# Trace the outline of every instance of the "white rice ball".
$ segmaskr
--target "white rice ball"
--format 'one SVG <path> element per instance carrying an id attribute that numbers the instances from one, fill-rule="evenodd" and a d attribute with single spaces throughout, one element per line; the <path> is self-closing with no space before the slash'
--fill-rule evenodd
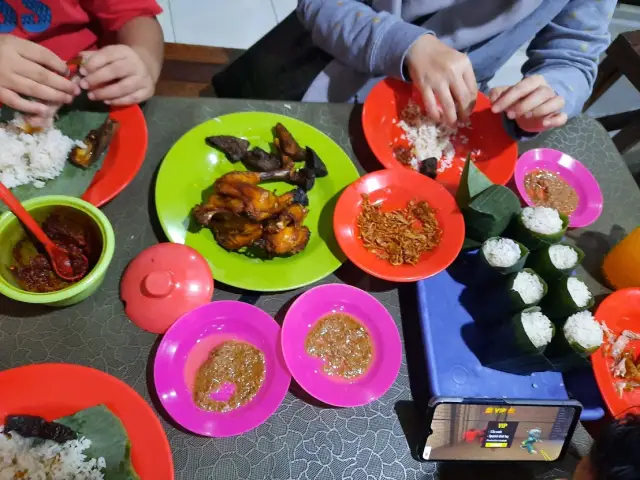
<path id="1" fill-rule="evenodd" d="M 490 265 L 496 267 L 510 267 L 516 264 L 521 257 L 521 251 L 519 245 L 511 239 L 498 237 L 490 239 L 483 244 L 482 250 L 485 257 Z"/>
<path id="2" fill-rule="evenodd" d="M 567 278 L 567 289 L 576 305 L 581 308 L 587 306 L 591 299 L 592 295 L 588 288 L 586 284 L 580 280 L 574 277 Z"/>
<path id="3" fill-rule="evenodd" d="M 546 207 L 527 207 L 522 210 L 521 217 L 522 221 L 525 227 L 533 232 L 545 235 L 557 233 L 563 229 L 562 220 L 557 210 Z"/>
<path id="4" fill-rule="evenodd" d="M 513 283 L 513 290 L 519 294 L 525 304 L 530 305 L 539 301 L 544 296 L 544 288 L 540 278 L 536 275 L 525 271 L 521 271 L 516 276 Z"/>
<path id="5" fill-rule="evenodd" d="M 589 311 L 582 311 L 570 316 L 565 323 L 563 330 L 565 337 L 569 342 L 578 344 L 588 351 L 598 347 L 603 343 L 603 332 L 600 326 Z"/>
<path id="6" fill-rule="evenodd" d="M 552 323 L 547 316 L 540 312 L 529 312 L 521 314 L 521 322 L 526 334 L 537 349 L 545 346 L 551 342 L 553 335 L 553 328 Z"/>
<path id="7" fill-rule="evenodd" d="M 564 245 L 552 245 L 548 250 L 550 259 L 554 266 L 559 269 L 564 270 L 574 267 L 578 261 L 578 253 L 572 247 Z"/>

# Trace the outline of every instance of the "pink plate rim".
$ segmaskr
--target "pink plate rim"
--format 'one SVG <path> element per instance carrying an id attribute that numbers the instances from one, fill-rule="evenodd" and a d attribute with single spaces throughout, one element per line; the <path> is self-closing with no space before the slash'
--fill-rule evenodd
<path id="1" fill-rule="evenodd" d="M 162 339 L 155 358 L 154 369 L 154 378 L 156 390 L 161 403 L 170 416 L 183 427 L 200 435 L 214 437 L 227 437 L 242 434 L 262 424 L 278 409 L 289 389 L 291 378 L 283 358 L 280 346 L 280 326 L 272 317 L 262 310 L 244 302 L 226 300 L 212 302 L 188 312 L 172 325 Z M 254 399 L 246 405 L 230 412 L 222 413 L 205 411 L 196 406 L 186 380 L 186 374 L 189 370 L 189 357 L 200 343 L 214 345 L 230 338 L 247 342 L 259 348 L 265 354 L 266 374 L 264 382 Z"/>
<path id="2" fill-rule="evenodd" d="M 355 407 L 367 404 L 379 398 L 387 392 L 397 378 L 402 361 L 402 345 L 398 329 L 394 320 L 386 308 L 370 294 L 358 288 L 343 284 L 325 284 L 314 288 L 302 294 L 293 302 L 286 315 L 283 323 L 281 341 L 285 361 L 294 379 L 307 393 L 324 403 L 339 407 Z M 309 331 L 318 320 L 327 314 L 336 311 L 351 314 L 363 323 L 372 337 L 374 352 L 373 362 L 367 373 L 360 377 L 351 381 L 331 378 L 322 372 L 322 361 L 307 354 L 305 350 L 305 340 Z"/>
<path id="3" fill-rule="evenodd" d="M 530 206 L 534 205 L 527 194 L 524 185 L 525 176 L 531 171 L 537 168 L 550 170 L 558 174 L 577 191 L 579 198 L 578 207 L 570 219 L 569 227 L 578 228 L 587 226 L 595 222 L 601 214 L 603 209 L 603 196 L 599 184 L 591 172 L 579 161 L 566 153 L 550 148 L 538 148 L 527 151 L 521 155 L 517 162 L 514 177 L 517 189 L 522 199 Z"/>

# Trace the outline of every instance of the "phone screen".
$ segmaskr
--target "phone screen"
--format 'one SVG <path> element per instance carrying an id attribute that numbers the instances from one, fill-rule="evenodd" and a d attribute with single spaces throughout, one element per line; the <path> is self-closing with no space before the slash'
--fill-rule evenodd
<path id="1" fill-rule="evenodd" d="M 427 439 L 423 455 L 423 459 L 434 461 L 448 460 L 471 461 L 553 461 L 558 460 L 574 424 L 575 417 L 580 415 L 579 408 L 568 406 L 539 406 L 444 403 L 439 403 L 435 408 L 431 425 L 432 432 Z"/>

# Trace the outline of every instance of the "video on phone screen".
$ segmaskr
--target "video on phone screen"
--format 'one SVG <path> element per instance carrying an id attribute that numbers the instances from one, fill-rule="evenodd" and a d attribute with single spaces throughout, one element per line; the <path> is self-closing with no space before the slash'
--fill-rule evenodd
<path id="1" fill-rule="evenodd" d="M 554 461 L 559 458 L 574 417 L 575 410 L 571 407 L 508 406 L 450 404 L 438 404 L 435 410 L 431 426 L 433 433 L 428 437 L 423 457 L 428 460 L 533 461 Z"/>

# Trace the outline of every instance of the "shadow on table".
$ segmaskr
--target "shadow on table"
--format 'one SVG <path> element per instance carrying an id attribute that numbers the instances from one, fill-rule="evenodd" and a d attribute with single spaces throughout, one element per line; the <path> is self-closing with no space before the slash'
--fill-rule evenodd
<path id="1" fill-rule="evenodd" d="M 602 273 L 601 268 L 604 258 L 612 248 L 626 236 L 627 232 L 620 225 L 613 225 L 608 234 L 594 231 L 588 231 L 574 230 L 567 233 L 567 236 L 575 241 L 577 246 L 586 253 L 583 263 L 583 267 L 595 280 L 606 286 Z"/>
<path id="2" fill-rule="evenodd" d="M 336 277 L 344 283 L 361 289 L 370 293 L 391 291 L 398 288 L 398 284 L 379 279 L 361 270 L 351 262 L 347 260 L 335 273 Z"/>
<path id="3" fill-rule="evenodd" d="M 168 241 L 160 223 L 155 203 L 155 190 L 158 173 L 164 161 L 165 156 L 159 163 L 152 175 L 148 193 L 148 206 L 147 210 L 149 215 L 149 220 L 155 236 L 160 242 L 164 242 Z"/>
<path id="4" fill-rule="evenodd" d="M 31 318 L 41 316 L 51 311 L 53 307 L 42 305 L 32 304 L 15 301 L 3 296 L 0 296 L 0 313 L 1 313 L 10 317 L 25 318 Z"/>
<path id="5" fill-rule="evenodd" d="M 379 170 L 383 167 L 377 160 L 370 148 L 365 138 L 362 123 L 362 115 L 363 105 L 357 103 L 352 110 L 349 120 L 349 124 L 348 128 L 350 140 L 353 151 L 361 166 L 367 172 Z"/>

